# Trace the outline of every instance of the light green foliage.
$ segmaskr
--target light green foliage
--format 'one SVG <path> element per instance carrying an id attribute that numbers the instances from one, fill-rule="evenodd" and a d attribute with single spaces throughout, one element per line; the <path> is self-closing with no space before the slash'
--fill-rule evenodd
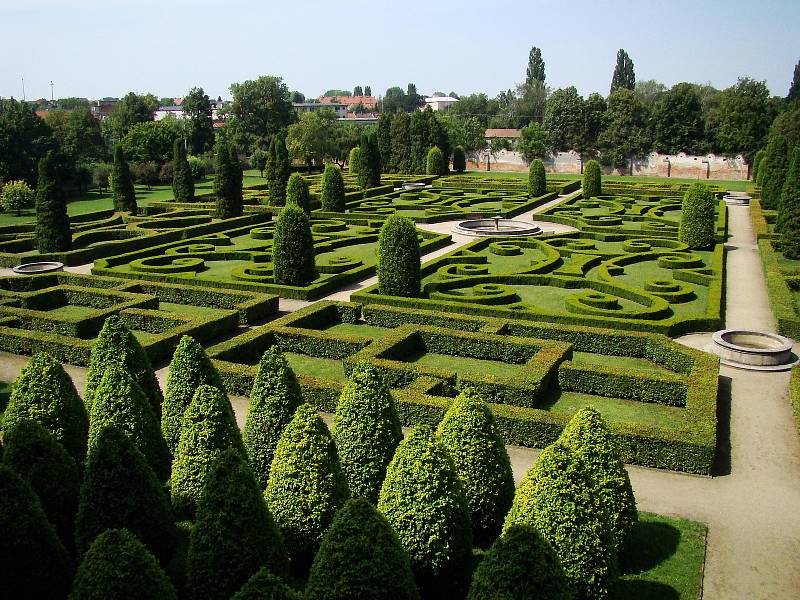
<path id="1" fill-rule="evenodd" d="M 433 146 L 428 151 L 426 159 L 426 174 L 431 175 L 440 175 L 446 172 L 445 160 L 441 150 L 437 147 Z"/>
<path id="2" fill-rule="evenodd" d="M 0 194 L 0 204 L 5 212 L 15 212 L 18 216 L 22 209 L 31 205 L 34 198 L 34 192 L 24 180 L 16 180 L 7 183 L 1 187 L 2 191 Z"/>
<path id="3" fill-rule="evenodd" d="M 308 185 L 303 176 L 298 173 L 293 173 L 289 178 L 287 185 L 286 196 L 286 205 L 292 205 L 297 206 L 307 213 L 310 213 L 310 194 Z"/>
<path id="4" fill-rule="evenodd" d="M 388 387 L 374 367 L 367 365 L 358 365 L 353 370 L 340 396 L 333 422 L 333 436 L 339 455 L 341 464 L 353 498 L 365 498 L 371 502 L 376 502 L 388 466 L 402 437 L 401 427 L 394 400 Z"/>
<path id="5" fill-rule="evenodd" d="M 582 183 L 583 197 L 587 199 L 601 195 L 602 192 L 601 175 L 600 165 L 595 160 L 590 160 L 585 164 Z"/>
<path id="6" fill-rule="evenodd" d="M 760 149 L 755 155 L 752 165 L 752 181 L 757 182 L 762 160 L 766 157 L 766 149 Z"/>
<path id="7" fill-rule="evenodd" d="M 321 194 L 320 198 L 323 211 L 332 212 L 345 212 L 345 187 L 341 171 L 336 165 L 328 164 L 325 168 L 322 179 Z"/>
<path id="8" fill-rule="evenodd" d="M 287 585 L 281 579 L 270 572 L 269 567 L 262 567 L 257 573 L 252 576 L 239 592 L 237 592 L 230 600 L 301 600 L 302 594 L 297 592 Z"/>
<path id="9" fill-rule="evenodd" d="M 377 274 L 379 290 L 382 295 L 389 295 L 407 297 L 418 297 L 420 292 L 420 250 L 418 237 L 414 223 L 411 219 L 396 214 L 390 216 L 384 223 L 379 234 Z"/>
<path id="10" fill-rule="evenodd" d="M 512 505 L 514 494 L 514 480 L 509 457 L 493 416 L 488 406 L 473 389 L 467 388 L 455 399 L 445 414 L 437 429 L 437 437 L 453 459 L 457 475 L 463 484 L 470 510 L 474 543 L 481 547 L 489 546 L 500 532 L 505 516 Z"/>
<path id="11" fill-rule="evenodd" d="M 121 144 L 114 147 L 113 160 L 113 169 L 110 178 L 115 210 L 122 212 L 136 213 L 137 209 L 137 205 L 133 181 L 128 163 L 125 158 Z"/>
<path id="12" fill-rule="evenodd" d="M 546 177 L 544 165 L 540 158 L 532 161 L 529 168 L 528 187 L 528 192 L 530 197 L 534 198 L 542 196 L 546 193 Z"/>
<path id="13" fill-rule="evenodd" d="M 551 142 L 548 134 L 539 123 L 533 121 L 521 129 L 520 138 L 518 146 L 518 150 L 525 161 L 529 163 L 536 159 L 543 159 L 547 154 Z"/>
<path id="14" fill-rule="evenodd" d="M 713 194 L 707 186 L 698 182 L 690 186 L 683 197 L 681 219 L 678 237 L 680 241 L 688 244 L 691 249 L 707 248 L 714 243 L 715 231 L 715 207 L 716 201 Z"/>
<path id="15" fill-rule="evenodd" d="M 281 210 L 276 221 L 273 243 L 273 256 L 274 280 L 276 284 L 298 286 L 305 286 L 312 282 L 316 276 L 315 268 L 313 239 L 311 231 L 309 218 L 306 212 L 298 206 L 290 204 Z"/>
<path id="16" fill-rule="evenodd" d="M 359 146 L 356 146 L 350 150 L 348 160 L 348 164 L 349 172 L 354 175 L 358 175 L 359 169 L 361 162 L 361 150 Z"/>

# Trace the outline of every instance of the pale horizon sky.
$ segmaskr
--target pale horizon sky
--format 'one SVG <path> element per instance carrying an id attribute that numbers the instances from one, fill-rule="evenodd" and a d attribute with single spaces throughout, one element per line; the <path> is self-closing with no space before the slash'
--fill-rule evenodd
<path id="1" fill-rule="evenodd" d="M 467 0 L 436 4 L 414 0 L 398 3 L 375 0 L 361 4 L 313 0 L 280 4 L 239 0 L 0 0 L 0 54 L 0 96 L 21 98 L 23 76 L 27 99 L 49 98 L 52 79 L 56 98 L 74 96 L 93 98 L 150 92 L 158 96 L 181 96 L 194 86 L 201 86 L 212 97 L 230 98 L 229 84 L 266 75 L 281 76 L 290 88 L 314 98 L 328 89 L 370 85 L 374 95 L 382 95 L 388 87 L 414 82 L 420 94 L 454 91 L 460 95 L 483 91 L 492 97 L 524 80 L 530 46 L 540 46 L 546 65 L 546 84 L 554 89 L 574 85 L 583 96 L 595 91 L 607 96 L 618 48 L 625 48 L 634 62 L 637 81 L 655 79 L 669 86 L 682 81 L 709 83 L 723 90 L 743 75 L 766 81 L 772 94 L 785 97 L 800 53 L 800 2 L 783 0 L 633 3 L 618 1 L 528 2 Z"/>

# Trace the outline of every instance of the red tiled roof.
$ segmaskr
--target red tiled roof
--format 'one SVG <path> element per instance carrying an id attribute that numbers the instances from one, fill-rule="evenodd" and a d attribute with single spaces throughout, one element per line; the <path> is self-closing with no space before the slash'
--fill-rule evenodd
<path id="1" fill-rule="evenodd" d="M 377 99 L 373 96 L 365 96 L 338 96 L 337 97 L 323 96 L 317 99 L 320 103 L 327 104 L 336 103 L 345 104 L 349 109 L 360 103 L 364 105 L 365 108 L 369 109 L 375 107 L 377 103 Z"/>
<path id="2" fill-rule="evenodd" d="M 505 128 L 491 128 L 485 130 L 485 138 L 521 138 L 521 129 Z"/>

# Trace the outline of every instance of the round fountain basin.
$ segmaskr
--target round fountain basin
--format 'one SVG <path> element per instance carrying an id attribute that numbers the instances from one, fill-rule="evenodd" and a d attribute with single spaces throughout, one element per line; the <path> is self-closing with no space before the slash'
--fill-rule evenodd
<path id="1" fill-rule="evenodd" d="M 539 226 L 534 223 L 500 218 L 490 218 L 486 219 L 477 219 L 460 222 L 453 227 L 453 232 L 465 235 L 480 236 L 495 236 L 499 237 L 522 236 L 533 236 L 541 234 L 543 230 Z"/>
<path id="2" fill-rule="evenodd" d="M 423 183 L 417 183 L 411 182 L 409 183 L 403 183 L 400 187 L 400 189 L 405 190 L 418 190 L 423 188 L 427 185 Z"/>
<path id="3" fill-rule="evenodd" d="M 32 263 L 22 264 L 12 268 L 12 270 L 15 274 L 22 275 L 30 275 L 48 273 L 52 272 L 63 271 L 64 264 L 60 262 L 36 262 Z"/>
<path id="4" fill-rule="evenodd" d="M 747 330 L 728 329 L 716 332 L 712 335 L 712 351 L 720 357 L 720 361 L 724 364 L 736 367 L 757 370 L 783 370 L 791 367 L 799 360 L 792 352 L 792 342 L 787 338 L 777 334 Z"/>
<path id="5" fill-rule="evenodd" d="M 723 198 L 728 205 L 749 205 L 751 197 L 747 192 L 729 191 Z"/>

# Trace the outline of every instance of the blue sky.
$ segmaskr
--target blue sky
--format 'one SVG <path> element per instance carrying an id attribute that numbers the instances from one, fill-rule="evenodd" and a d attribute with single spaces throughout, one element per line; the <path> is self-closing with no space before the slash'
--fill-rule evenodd
<path id="1" fill-rule="evenodd" d="M 0 0 L 0 96 L 21 97 L 21 79 L 24 75 L 27 98 L 49 97 L 51 79 L 57 96 L 120 96 L 131 90 L 164 96 L 181 95 L 197 84 L 212 96 L 229 97 L 228 85 L 265 74 L 282 76 L 290 88 L 315 96 L 330 88 L 370 84 L 375 95 L 392 86 L 415 82 L 420 93 L 485 91 L 492 96 L 524 79 L 528 51 L 533 44 L 542 48 L 549 87 L 575 85 L 582 94 L 598 91 L 607 95 L 617 48 L 625 48 L 634 61 L 637 80 L 656 79 L 670 85 L 681 81 L 708 82 L 723 89 L 744 75 L 766 81 L 773 94 L 785 96 L 800 52 L 800 1 L 682 1 L 622 2 L 598 0 L 461 2 L 311 0 L 279 3 L 235 0 Z"/>

